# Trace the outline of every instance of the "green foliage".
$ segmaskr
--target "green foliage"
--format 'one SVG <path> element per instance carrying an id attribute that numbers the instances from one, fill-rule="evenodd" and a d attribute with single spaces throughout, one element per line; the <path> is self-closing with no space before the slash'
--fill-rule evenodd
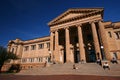
<path id="1" fill-rule="evenodd" d="M 20 64 L 12 64 L 8 71 L 9 72 L 13 72 L 11 73 L 16 72 L 18 72 L 22 69 L 21 68 Z"/>
<path id="2" fill-rule="evenodd" d="M 14 59 L 13 60 L 18 59 L 18 58 L 14 53 L 8 52 L 6 48 L 0 46 L 0 71 L 2 67 L 4 63 L 4 62 L 10 59 Z"/>

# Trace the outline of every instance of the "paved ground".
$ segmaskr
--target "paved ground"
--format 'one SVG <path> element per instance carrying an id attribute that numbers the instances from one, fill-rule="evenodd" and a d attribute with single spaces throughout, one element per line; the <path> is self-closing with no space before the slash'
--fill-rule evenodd
<path id="1" fill-rule="evenodd" d="M 120 77 L 112 77 L 108 76 L 110 77 L 106 76 L 97 76 L 83 75 L 0 75 L 0 80 L 120 80 Z"/>

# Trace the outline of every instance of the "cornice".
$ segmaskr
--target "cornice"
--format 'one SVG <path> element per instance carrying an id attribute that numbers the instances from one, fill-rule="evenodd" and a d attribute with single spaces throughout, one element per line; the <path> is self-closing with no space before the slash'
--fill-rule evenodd
<path id="1" fill-rule="evenodd" d="M 40 42 L 49 41 L 50 39 L 50 37 L 43 37 L 41 38 L 30 40 L 25 41 L 24 40 L 23 45 L 28 44 L 36 43 Z"/>

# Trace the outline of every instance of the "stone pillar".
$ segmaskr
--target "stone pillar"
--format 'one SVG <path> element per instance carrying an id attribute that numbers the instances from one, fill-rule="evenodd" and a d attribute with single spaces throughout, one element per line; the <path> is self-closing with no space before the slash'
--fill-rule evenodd
<path id="1" fill-rule="evenodd" d="M 50 34 L 50 47 L 51 57 L 51 61 L 53 61 L 53 54 L 54 56 L 53 51 L 53 45 L 54 33 L 52 31 Z"/>
<path id="2" fill-rule="evenodd" d="M 104 57 L 108 59 L 112 59 L 112 57 L 110 56 L 109 49 L 108 48 L 110 47 L 108 46 L 107 37 L 106 37 L 106 32 L 105 33 L 104 24 L 101 21 L 98 22 L 99 25 L 100 35 L 101 36 L 102 44 L 104 48 L 104 53 L 105 53 L 105 56 Z M 106 56 L 106 57 L 105 57 Z"/>
<path id="3" fill-rule="evenodd" d="M 95 50 L 97 59 L 99 58 L 102 59 L 101 54 L 99 42 L 97 32 L 96 27 L 94 22 L 91 22 L 91 26 L 92 30 L 93 38 Z"/>
<path id="4" fill-rule="evenodd" d="M 70 62 L 70 56 L 69 58 L 70 52 L 70 42 L 69 29 L 67 28 L 65 28 L 65 35 L 66 41 L 65 39 L 66 43 L 66 62 Z"/>
<path id="5" fill-rule="evenodd" d="M 59 62 L 59 39 L 58 34 L 58 30 L 56 30 L 55 33 L 55 53 L 54 54 L 56 63 L 57 62 Z"/>
<path id="6" fill-rule="evenodd" d="M 85 50 L 83 41 L 82 30 L 81 25 L 76 26 L 78 27 L 78 34 L 79 46 L 80 55 L 80 59 L 85 61 L 86 62 Z"/>

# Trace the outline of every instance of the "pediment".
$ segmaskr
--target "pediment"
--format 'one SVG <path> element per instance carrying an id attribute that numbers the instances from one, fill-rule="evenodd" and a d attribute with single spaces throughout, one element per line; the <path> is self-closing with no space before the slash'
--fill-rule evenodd
<path id="1" fill-rule="evenodd" d="M 65 12 L 51 21 L 48 23 L 49 26 L 53 24 L 58 23 L 64 21 L 65 21 L 79 17 L 85 16 L 91 14 L 99 12 L 102 14 L 103 12 L 103 8 L 76 8 L 74 9 L 69 9 Z"/>
<path id="2" fill-rule="evenodd" d="M 84 13 L 71 13 L 67 15 L 59 20 L 60 21 L 62 21 L 70 18 L 74 18 L 75 17 L 84 15 Z"/>

